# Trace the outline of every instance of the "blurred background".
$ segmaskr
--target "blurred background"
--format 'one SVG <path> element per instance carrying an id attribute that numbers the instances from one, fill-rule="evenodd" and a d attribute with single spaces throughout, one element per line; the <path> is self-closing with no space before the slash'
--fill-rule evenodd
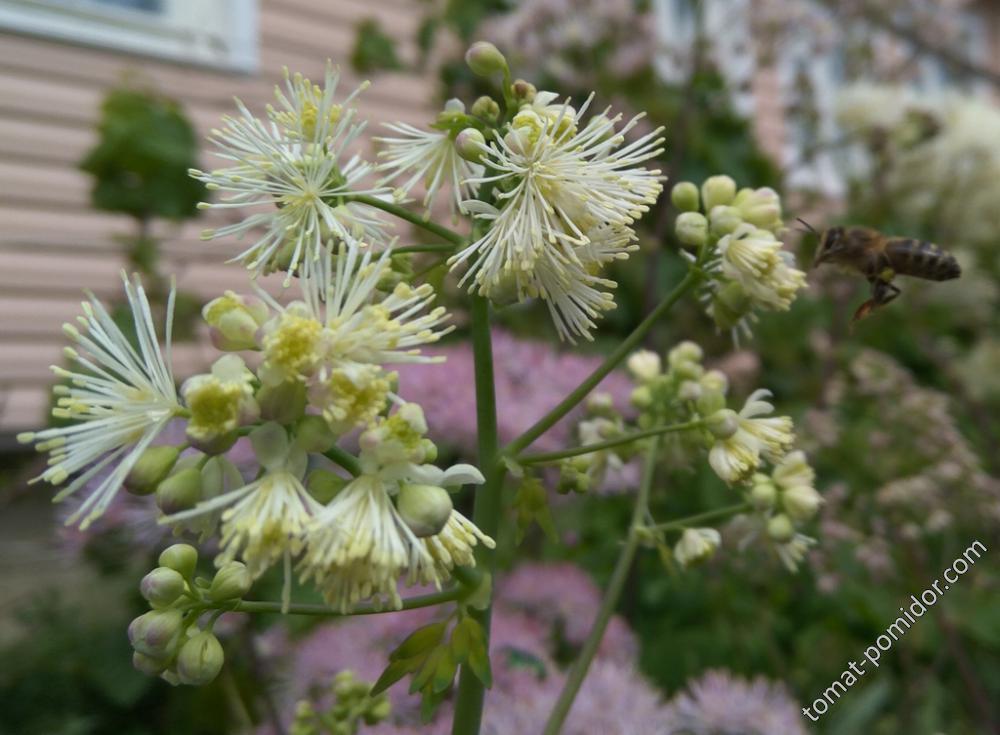
<path id="1" fill-rule="evenodd" d="M 647 346 L 662 351 L 684 338 L 698 341 L 741 397 L 757 387 L 771 388 L 780 412 L 793 414 L 827 502 L 813 532 L 820 542 L 799 574 L 733 542 L 709 565 L 679 575 L 651 554 L 641 557 L 567 732 L 689 732 L 701 735 L 889 734 L 970 735 L 1000 732 L 1000 455 L 1000 4 L 984 0 L 230 0 L 0 0 L 0 692 L 0 734 L 306 733 L 292 717 L 299 698 L 327 707 L 331 677 L 344 669 L 374 680 L 395 640 L 421 623 L 421 610 L 338 624 L 262 619 L 229 621 L 225 674 L 206 690 L 176 689 L 132 671 L 124 627 L 143 607 L 135 585 L 164 544 L 147 505 L 126 497 L 88 537 L 64 529 L 44 487 L 26 487 L 41 461 L 17 448 L 16 433 L 46 424 L 52 364 L 61 360 L 61 324 L 76 313 L 82 287 L 114 302 L 120 267 L 142 272 L 154 296 L 179 283 L 177 377 L 204 370 L 213 355 L 197 318 L 201 304 L 225 289 L 247 289 L 234 241 L 199 242 L 199 231 L 225 223 L 224 215 L 201 216 L 194 205 L 206 195 L 185 171 L 213 165 L 203 138 L 238 97 L 260 111 L 285 67 L 319 79 L 327 57 L 341 66 L 346 91 L 371 78 L 359 105 L 373 135 L 387 120 L 427 125 L 446 99 L 492 92 L 461 63 L 470 40 L 489 39 L 507 55 L 516 75 L 602 110 L 607 105 L 667 128 L 662 166 L 672 182 L 726 172 L 741 186 L 773 186 L 782 193 L 788 222 L 800 216 L 816 228 L 857 223 L 938 243 L 962 262 L 963 277 L 947 283 L 902 282 L 903 296 L 851 330 L 850 316 L 868 288 L 860 279 L 818 270 L 791 312 L 763 318 L 752 341 L 737 348 L 690 302 L 657 327 Z M 499 674 L 489 724 L 495 733 L 534 733 L 589 625 L 628 523 L 629 467 L 581 499 L 552 496 L 550 534 L 531 530 L 518 550 L 506 531 L 493 653 Z M 587 348 L 560 347 L 536 304 L 501 308 L 495 337 L 503 438 L 511 438 L 560 400 L 683 274 L 667 197 L 642 222 L 642 251 L 615 269 L 619 305 Z M 425 404 L 432 435 L 450 459 L 473 458 L 473 393 L 461 298 L 439 264 L 413 264 L 442 290 L 460 328 L 440 350 L 446 366 L 401 371 L 401 391 Z M 815 724 L 800 714 L 896 617 L 898 607 L 925 588 L 976 539 L 990 549 L 960 583 Z M 709 470 L 668 466 L 654 502 L 657 518 L 685 515 L 732 502 Z M 371 732 L 405 733 L 415 702 L 394 691 L 395 722 Z M 816 238 L 790 228 L 784 241 L 806 268 Z M 565 421 L 539 442 L 542 449 L 564 447 L 574 427 Z M 618 374 L 603 385 L 626 410 L 628 379 Z M 688 729 L 666 730 L 648 723 L 668 721 Z M 276 597 L 265 578 L 258 596 Z"/>

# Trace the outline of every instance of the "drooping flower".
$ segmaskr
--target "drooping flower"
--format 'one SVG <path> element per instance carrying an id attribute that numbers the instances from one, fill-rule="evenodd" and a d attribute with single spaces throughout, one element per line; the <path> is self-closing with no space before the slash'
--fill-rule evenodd
<path id="1" fill-rule="evenodd" d="M 615 304 L 608 290 L 616 284 L 595 274 L 607 260 L 626 256 L 633 247 L 631 225 L 647 211 L 662 189 L 659 171 L 642 168 L 638 165 L 662 152 L 658 129 L 626 145 L 624 136 L 637 124 L 638 116 L 618 130 L 614 129 L 621 116 L 594 115 L 585 125 L 582 119 L 590 100 L 577 112 L 567 104 L 551 104 L 555 95 L 539 92 L 532 105 L 526 105 L 516 115 L 504 137 L 491 143 L 484 153 L 484 162 L 492 174 L 471 180 L 474 185 L 490 181 L 498 192 L 498 206 L 469 201 L 465 206 L 475 216 L 491 223 L 488 232 L 450 260 L 451 265 L 470 264 L 462 282 L 472 279 L 472 288 L 487 297 L 509 289 L 520 299 L 537 296 L 547 301 L 558 331 L 562 338 L 588 337 L 595 318 Z"/>
<path id="2" fill-rule="evenodd" d="M 396 137 L 375 137 L 375 142 L 381 145 L 379 170 L 386 172 L 385 184 L 408 176 L 396 187 L 404 195 L 421 183 L 426 191 L 422 204 L 429 210 L 432 206 L 438 193 L 447 187 L 451 194 L 451 208 L 454 214 L 461 210 L 463 199 L 473 195 L 473 185 L 468 181 L 482 175 L 483 167 L 467 160 L 460 155 L 455 145 L 455 139 L 460 127 L 448 125 L 449 118 L 456 113 L 464 113 L 464 106 L 459 100 L 450 100 L 432 130 L 424 130 L 405 123 L 386 124 Z"/>
<path id="3" fill-rule="evenodd" d="M 782 244 L 770 231 L 741 224 L 734 233 L 724 236 L 718 243 L 718 251 L 721 257 L 722 274 L 727 278 L 739 283 L 754 308 L 783 311 L 789 309 L 798 290 L 805 288 L 805 273 L 794 267 L 794 261 L 789 262 L 790 253 L 786 255 Z"/>
<path id="4" fill-rule="evenodd" d="M 678 563 L 685 567 L 702 561 L 711 557 L 719 546 L 721 542 L 721 537 L 718 531 L 712 528 L 689 528 L 684 530 L 674 549 L 674 555 Z"/>
<path id="5" fill-rule="evenodd" d="M 420 316 L 434 298 L 434 290 L 428 283 L 415 288 L 400 282 L 387 296 L 376 288 L 391 266 L 388 250 L 375 260 L 371 249 L 352 243 L 342 242 L 335 256 L 324 250 L 315 269 L 300 278 L 302 299 L 283 307 L 262 289 L 259 293 L 276 313 L 260 330 L 263 359 L 258 375 L 265 384 L 276 385 L 289 380 L 305 382 L 311 403 L 321 411 L 333 430 L 341 432 L 366 423 L 383 410 L 395 375 L 384 370 L 385 365 L 416 362 L 433 362 L 439 359 L 420 355 L 420 347 L 438 340 L 451 329 L 438 329 L 447 317 L 444 307 L 437 307 Z"/>
<path id="6" fill-rule="evenodd" d="M 298 555 L 304 546 L 309 522 L 323 507 L 308 492 L 302 483 L 307 463 L 306 453 L 289 440 L 285 429 L 275 423 L 268 423 L 255 429 L 250 438 L 263 473 L 259 478 L 243 486 L 199 503 L 192 509 L 161 518 L 161 524 L 174 524 L 191 520 L 221 510 L 221 552 L 216 561 L 219 565 L 238 558 L 244 562 L 254 578 L 258 577 L 279 559 Z"/>
<path id="7" fill-rule="evenodd" d="M 57 418 L 72 421 L 70 425 L 20 434 L 17 439 L 23 443 L 34 443 L 39 451 L 49 451 L 48 468 L 32 481 L 44 480 L 55 485 L 63 484 L 73 473 L 82 472 L 54 498 L 59 501 L 73 494 L 114 462 L 113 468 L 67 520 L 67 524 L 79 523 L 84 529 L 105 511 L 140 456 L 172 418 L 181 412 L 170 364 L 172 319 L 175 291 L 171 288 L 166 307 L 165 348 L 161 351 L 146 294 L 137 275 L 131 282 L 123 271 L 122 278 L 135 331 L 136 347 L 125 335 L 102 304 L 91 293 L 83 304 L 84 316 L 77 318 L 82 330 L 73 324 L 64 324 L 64 332 L 80 349 L 66 348 L 65 355 L 78 366 L 74 371 L 53 365 L 54 374 L 70 383 L 54 387 L 58 400 L 52 414 Z"/>
<path id="8" fill-rule="evenodd" d="M 200 205 L 205 209 L 266 208 L 247 215 L 242 221 L 203 233 L 206 239 L 232 235 L 242 236 L 263 228 L 263 235 L 236 257 L 257 275 L 281 268 L 289 272 L 288 281 L 300 263 L 307 272 L 318 259 L 325 244 L 331 239 L 383 244 L 389 241 L 377 209 L 349 199 L 353 195 L 389 196 L 387 189 L 366 187 L 361 181 L 371 173 L 372 166 L 358 157 L 345 154 L 365 125 L 355 121 L 356 109 L 350 105 L 361 88 L 350 94 L 340 105 L 333 101 L 340 74 L 328 63 L 322 90 L 300 75 L 286 76 L 285 92 L 276 90 L 280 109 L 269 107 L 267 121 L 257 118 L 238 100 L 239 117 L 224 117 L 224 127 L 213 131 L 210 140 L 218 147 L 218 156 L 233 165 L 208 172 L 192 170 L 190 175 L 206 183 L 209 189 L 228 193 L 219 201 Z"/>
<path id="9" fill-rule="evenodd" d="M 455 565 L 474 565 L 473 547 L 479 543 L 492 547 L 494 542 L 457 511 L 452 510 L 440 533 L 422 538 L 401 513 L 394 499 L 406 484 L 426 485 L 443 488 L 484 481 L 476 468 L 461 464 L 444 471 L 423 463 L 431 447 L 423 435 L 427 428 L 418 405 L 404 403 L 394 415 L 378 423 L 361 436 L 361 474 L 340 491 L 313 521 L 308 533 L 308 548 L 300 566 L 304 579 L 314 579 L 330 606 L 347 613 L 359 600 L 370 598 L 397 608 L 402 606 L 397 584 L 402 576 L 407 584 L 441 584 Z"/>
<path id="10" fill-rule="evenodd" d="M 730 409 L 723 409 L 709 419 L 709 427 L 717 437 L 709 453 L 709 462 L 716 474 L 727 483 L 732 484 L 747 481 L 758 468 L 762 456 L 772 462 L 780 461 L 794 441 L 792 418 L 785 416 L 764 416 L 774 411 L 773 405 L 761 399 L 770 396 L 770 391 L 759 389 L 750 395 L 738 414 Z"/>
<path id="11" fill-rule="evenodd" d="M 775 468 L 772 475 L 775 486 L 779 489 L 782 507 L 793 521 L 802 522 L 808 521 L 815 516 L 823 502 L 823 498 L 814 487 L 815 473 L 806 460 L 805 454 L 801 451 L 794 451 L 786 455 Z"/>

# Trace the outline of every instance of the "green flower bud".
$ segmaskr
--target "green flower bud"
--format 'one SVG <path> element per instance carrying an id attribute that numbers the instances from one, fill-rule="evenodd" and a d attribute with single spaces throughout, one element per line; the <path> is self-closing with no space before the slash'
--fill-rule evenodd
<path id="1" fill-rule="evenodd" d="M 709 230 L 712 237 L 719 239 L 735 231 L 743 222 L 743 221 L 737 209 L 727 206 L 716 206 L 709 212 Z"/>
<path id="2" fill-rule="evenodd" d="M 712 316 L 717 326 L 722 330 L 729 330 L 736 326 L 750 311 L 750 302 L 741 285 L 735 281 L 731 281 L 714 293 L 712 301 Z"/>
<path id="3" fill-rule="evenodd" d="M 667 359 L 669 365 L 675 368 L 679 365 L 685 363 L 700 363 L 704 355 L 702 348 L 696 343 L 690 340 L 684 340 L 676 345 L 668 352 Z"/>
<path id="4" fill-rule="evenodd" d="M 226 351 L 257 349 L 256 336 L 258 330 L 268 317 L 268 307 L 262 300 L 254 296 L 239 295 L 231 291 L 226 291 L 224 295 L 211 301 L 202 308 L 202 316 L 210 328 L 210 335 L 215 348 Z"/>
<path id="5" fill-rule="evenodd" d="M 793 539 L 795 532 L 794 526 L 790 518 L 784 514 L 777 514 L 769 519 L 767 526 L 767 533 L 770 539 L 778 543 L 787 543 Z"/>
<path id="6" fill-rule="evenodd" d="M 675 220 L 675 234 L 682 245 L 692 248 L 700 248 L 708 241 L 709 223 L 705 216 L 698 212 L 683 212 Z"/>
<path id="7" fill-rule="evenodd" d="M 725 395 L 728 391 L 729 382 L 727 376 L 722 372 L 716 369 L 712 369 L 705 373 L 700 380 L 701 385 L 706 391 L 715 392 Z"/>
<path id="8" fill-rule="evenodd" d="M 323 469 L 316 469 L 309 473 L 305 483 L 307 490 L 317 501 L 323 504 L 329 503 L 347 484 L 348 480 L 331 471 Z"/>
<path id="9" fill-rule="evenodd" d="M 220 671 L 224 662 L 224 653 L 221 645 L 216 637 L 210 632 L 202 631 L 187 640 L 180 649 L 176 661 L 176 671 L 179 681 L 184 684 L 198 686 L 207 684 L 214 680 Z"/>
<path id="10" fill-rule="evenodd" d="M 748 188 L 743 189 L 738 192 L 733 203 L 743 220 L 755 226 L 774 232 L 782 227 L 782 211 L 780 197 L 773 189 L 765 187 L 756 190 Z"/>
<path id="11" fill-rule="evenodd" d="M 653 404 L 653 397 L 652 392 L 648 386 L 639 386 L 633 390 L 630 396 L 630 401 L 633 406 L 641 410 L 648 408 Z"/>
<path id="12" fill-rule="evenodd" d="M 682 380 L 698 381 L 704 372 L 704 368 L 697 362 L 681 362 L 672 366 L 672 373 L 678 378 Z"/>
<path id="13" fill-rule="evenodd" d="M 169 515 L 194 507 L 201 498 L 201 471 L 196 467 L 188 467 L 175 473 L 160 483 L 156 491 L 156 504 L 164 514 Z"/>
<path id="14" fill-rule="evenodd" d="M 158 676 L 165 670 L 167 663 L 166 659 L 152 657 L 135 650 L 132 658 L 132 662 L 135 669 L 140 672 L 152 676 Z"/>
<path id="15" fill-rule="evenodd" d="M 777 490 L 772 480 L 766 475 L 757 472 L 752 479 L 752 487 L 750 493 L 750 500 L 756 510 L 761 511 L 767 511 L 774 507 L 777 497 Z"/>
<path id="16" fill-rule="evenodd" d="M 705 211 L 711 212 L 712 208 L 719 205 L 728 205 L 732 203 L 736 194 L 736 183 L 731 177 L 724 175 L 710 177 L 703 182 L 701 193 Z"/>
<path id="17" fill-rule="evenodd" d="M 230 561 L 223 565 L 216 573 L 211 583 L 208 593 L 209 599 L 216 602 L 242 598 L 252 587 L 253 579 L 248 569 L 242 562 Z"/>
<path id="18" fill-rule="evenodd" d="M 197 551 L 192 545 L 180 543 L 172 545 L 163 551 L 159 556 L 158 562 L 161 566 L 177 571 L 183 578 L 191 578 L 196 568 L 198 557 Z"/>
<path id="19" fill-rule="evenodd" d="M 374 725 L 388 719 L 392 711 L 391 703 L 387 694 L 383 693 L 371 699 L 363 716 L 365 724 L 370 725 Z"/>
<path id="20" fill-rule="evenodd" d="M 508 64 L 502 53 L 490 42 L 480 41 L 471 45 L 465 55 L 466 62 L 470 69 L 477 75 L 487 77 L 499 73 L 508 73 Z"/>
<path id="21" fill-rule="evenodd" d="M 304 414 L 307 402 L 306 388 L 304 384 L 298 381 L 288 381 L 275 385 L 263 385 L 257 392 L 256 397 L 262 419 L 283 424 L 292 424 Z"/>
<path id="22" fill-rule="evenodd" d="M 696 401 L 703 395 L 703 389 L 699 382 L 691 380 L 684 380 L 678 387 L 678 398 L 683 401 Z"/>
<path id="23" fill-rule="evenodd" d="M 328 422 L 321 416 L 313 414 L 308 414 L 301 419 L 296 426 L 295 433 L 295 441 L 304 451 L 312 453 L 323 453 L 329 450 L 334 444 L 337 438 L 329 428 Z"/>
<path id="24" fill-rule="evenodd" d="M 706 426 L 713 435 L 719 439 L 726 439 L 734 435 L 739 428 L 738 419 L 736 412 L 730 409 L 722 409 L 709 416 L 706 420 Z"/>
<path id="25" fill-rule="evenodd" d="M 481 163 L 483 156 L 486 142 L 483 133 L 476 128 L 470 127 L 461 131 L 456 137 L 454 142 L 456 150 L 463 159 L 475 163 Z"/>
<path id="26" fill-rule="evenodd" d="M 420 439 L 420 451 L 423 456 L 422 463 L 432 463 L 438 458 L 438 449 L 432 440 L 426 438 Z"/>
<path id="27" fill-rule="evenodd" d="M 790 518 L 797 522 L 802 523 L 810 520 L 816 515 L 823 500 L 822 496 L 812 487 L 805 485 L 797 485 L 784 490 L 781 495 L 781 502 L 783 508 Z"/>
<path id="28" fill-rule="evenodd" d="M 698 188 L 694 183 L 685 181 L 677 184 L 672 188 L 671 195 L 671 200 L 675 208 L 682 212 L 697 212 L 700 207 L 700 200 Z"/>
<path id="29" fill-rule="evenodd" d="M 143 597 L 155 608 L 168 606 L 177 600 L 183 593 L 185 589 L 184 577 L 176 570 L 166 567 L 157 567 L 144 576 L 140 583 L 140 591 Z"/>
<path id="30" fill-rule="evenodd" d="M 178 459 L 180 452 L 179 447 L 166 445 L 150 447 L 144 451 L 127 476 L 124 483 L 127 490 L 134 495 L 147 495 L 155 492 L 157 486 L 169 473 Z"/>
<path id="31" fill-rule="evenodd" d="M 516 101 L 522 104 L 531 103 L 535 98 L 537 94 L 537 88 L 532 84 L 522 79 L 517 79 L 511 86 L 512 93 Z"/>
<path id="32" fill-rule="evenodd" d="M 417 537 L 427 537 L 435 535 L 443 529 L 451 515 L 453 508 L 452 500 L 447 491 L 438 486 L 406 484 L 400 488 L 396 504 L 397 510 L 404 521 Z"/>
<path id="33" fill-rule="evenodd" d="M 696 407 L 699 414 L 703 416 L 710 416 L 726 408 L 726 400 L 724 394 L 716 390 L 707 389 L 702 383 L 702 393 L 696 400 Z"/>
<path id="34" fill-rule="evenodd" d="M 177 634 L 181 631 L 183 623 L 183 615 L 178 609 L 154 610 L 146 613 L 134 619 L 128 627 L 128 636 L 133 649 L 153 658 L 162 658 L 168 655 L 170 646 Z"/>
<path id="35" fill-rule="evenodd" d="M 472 115 L 490 122 L 494 122 L 499 119 L 500 111 L 500 106 L 493 98 L 484 95 L 478 98 L 473 104 L 470 110 Z"/>
<path id="36" fill-rule="evenodd" d="M 289 441 L 287 432 L 284 427 L 275 422 L 268 422 L 256 428 L 248 435 L 258 462 L 263 468 L 278 468 L 285 464 L 289 454 Z"/>

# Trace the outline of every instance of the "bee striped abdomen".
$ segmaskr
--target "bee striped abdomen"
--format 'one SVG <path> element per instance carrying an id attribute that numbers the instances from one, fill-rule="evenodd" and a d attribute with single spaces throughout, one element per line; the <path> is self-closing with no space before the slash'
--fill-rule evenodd
<path id="1" fill-rule="evenodd" d="M 959 277 L 961 273 L 960 267 L 954 256 L 932 243 L 915 239 L 891 238 L 886 244 L 884 253 L 894 273 L 936 281 L 950 280 Z"/>

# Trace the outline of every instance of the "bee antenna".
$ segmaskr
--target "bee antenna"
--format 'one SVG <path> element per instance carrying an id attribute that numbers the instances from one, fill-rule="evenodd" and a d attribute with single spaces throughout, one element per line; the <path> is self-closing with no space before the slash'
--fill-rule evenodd
<path id="1" fill-rule="evenodd" d="M 800 217 L 798 217 L 795 219 L 806 227 L 808 231 L 816 235 L 820 234 L 815 230 L 813 226 Z"/>

